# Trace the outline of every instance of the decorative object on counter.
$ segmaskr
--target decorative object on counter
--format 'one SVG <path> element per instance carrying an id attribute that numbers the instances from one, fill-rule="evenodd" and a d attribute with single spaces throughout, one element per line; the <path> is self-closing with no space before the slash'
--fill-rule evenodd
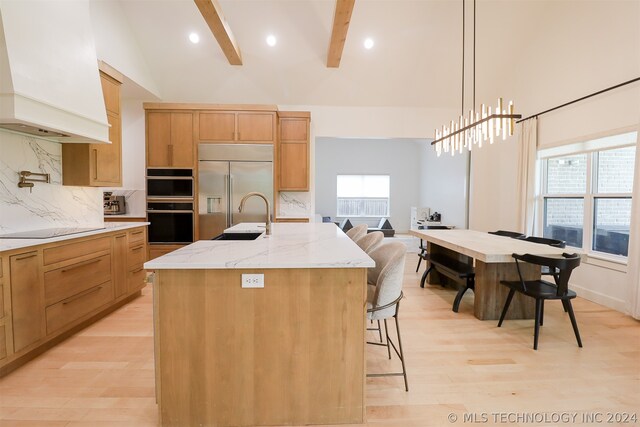
<path id="1" fill-rule="evenodd" d="M 391 225 L 387 218 L 381 218 L 377 227 L 375 228 L 370 228 L 368 229 L 368 233 L 379 231 L 381 231 L 384 235 L 384 237 L 392 237 L 395 235 L 395 231 Z"/>
<path id="2" fill-rule="evenodd" d="M 120 215 L 126 213 L 126 207 L 125 196 L 117 196 L 110 192 L 103 192 L 103 197 L 104 215 Z"/>
<path id="3" fill-rule="evenodd" d="M 428 217 L 427 221 L 430 222 L 441 222 L 441 214 L 436 211 Z"/>
<path id="4" fill-rule="evenodd" d="M 265 229 L 266 229 L 265 233 L 267 236 L 271 234 L 271 230 L 270 205 L 269 201 L 265 195 L 261 193 L 255 192 L 248 193 L 241 199 L 239 209 L 238 207 L 238 212 L 241 213 L 244 207 L 246 200 L 253 196 L 261 197 L 264 201 L 266 206 L 266 214 Z"/>
<path id="5" fill-rule="evenodd" d="M 38 173 L 27 171 L 20 171 L 19 176 L 20 174 L 20 180 L 18 184 L 18 188 L 29 188 L 31 193 L 33 187 L 36 182 L 50 183 L 50 174 L 46 173 Z M 43 178 L 27 178 L 31 176 L 37 176 Z"/>
<path id="6" fill-rule="evenodd" d="M 443 125 L 441 130 L 437 128 L 434 132 L 434 140 L 430 144 L 435 147 L 438 158 L 444 152 L 454 155 L 457 150 L 461 154 L 464 148 L 471 151 L 473 145 L 477 144 L 479 148 L 488 140 L 492 145 L 495 137 L 499 137 L 502 133 L 502 140 L 506 139 L 507 132 L 512 136 L 515 123 L 515 119 L 520 119 L 522 115 L 514 113 L 513 101 L 509 102 L 508 109 L 504 109 L 502 97 L 498 99 L 498 104 L 494 111 L 491 106 L 482 104 L 479 111 L 473 111 L 476 107 L 475 98 L 475 56 L 476 34 L 476 0 L 473 1 L 473 59 L 473 107 L 465 118 L 464 109 L 464 85 L 465 75 L 464 71 L 465 57 L 465 0 L 462 0 L 462 82 L 461 87 L 462 97 L 461 114 L 457 122 L 451 121 L 449 125 Z"/>

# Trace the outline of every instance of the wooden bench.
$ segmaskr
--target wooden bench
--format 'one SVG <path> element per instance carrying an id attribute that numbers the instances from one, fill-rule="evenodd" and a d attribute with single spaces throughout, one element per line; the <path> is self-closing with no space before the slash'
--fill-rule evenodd
<path id="1" fill-rule="evenodd" d="M 421 279 L 420 285 L 423 289 L 428 275 L 434 269 L 439 273 L 451 279 L 457 283 L 462 283 L 454 300 L 452 311 L 458 312 L 460 302 L 465 292 L 469 289 L 474 290 L 475 278 L 474 266 L 459 261 L 442 254 L 427 254 L 421 255 L 421 258 L 429 262 L 429 267 L 424 273 Z"/>

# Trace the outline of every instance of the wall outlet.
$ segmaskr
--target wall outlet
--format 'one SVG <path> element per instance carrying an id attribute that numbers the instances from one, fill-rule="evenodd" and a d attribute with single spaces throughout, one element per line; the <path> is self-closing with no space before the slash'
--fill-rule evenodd
<path id="1" fill-rule="evenodd" d="M 242 274 L 242 288 L 264 288 L 264 274 Z"/>

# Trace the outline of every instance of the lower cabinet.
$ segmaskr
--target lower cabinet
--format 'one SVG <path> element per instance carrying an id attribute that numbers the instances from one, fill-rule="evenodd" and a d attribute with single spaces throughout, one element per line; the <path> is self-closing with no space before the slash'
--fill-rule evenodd
<path id="1" fill-rule="evenodd" d="M 45 337 L 46 333 L 44 310 L 45 303 L 44 298 L 42 256 L 40 251 L 36 250 L 16 255 L 10 257 L 11 310 L 13 329 L 13 343 L 14 351 L 18 352 Z"/>
<path id="2" fill-rule="evenodd" d="M 146 259 L 146 226 L 113 232 L 31 247 L 22 251 L 4 252 L 0 258 L 0 315 L 0 339 L 0 377 L 28 359 L 28 355 L 53 339 L 101 313 L 132 296 L 145 286 L 146 273 L 142 266 Z M 2 258 L 8 254 L 8 274 L 2 275 Z"/>

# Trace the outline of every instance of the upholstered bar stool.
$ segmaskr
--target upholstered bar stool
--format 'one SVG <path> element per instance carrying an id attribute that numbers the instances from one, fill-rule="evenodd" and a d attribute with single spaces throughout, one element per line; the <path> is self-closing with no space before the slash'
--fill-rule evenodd
<path id="1" fill-rule="evenodd" d="M 365 224 L 359 224 L 346 232 L 346 235 L 352 239 L 353 241 L 357 241 L 360 238 L 367 234 L 367 230 L 368 226 Z"/>
<path id="2" fill-rule="evenodd" d="M 355 242 L 362 250 L 368 254 L 373 250 L 380 245 L 384 237 L 383 233 L 379 231 L 366 234 Z"/>
<path id="3" fill-rule="evenodd" d="M 384 321 L 386 342 L 368 342 L 368 344 L 383 346 L 387 347 L 389 360 L 391 358 L 391 348 L 397 354 L 402 364 L 402 372 L 386 373 L 375 373 L 367 374 L 368 377 L 395 376 L 404 376 L 405 390 L 408 391 L 408 385 L 405 362 L 398 317 L 400 301 L 403 297 L 402 291 L 406 249 L 405 244 L 397 242 L 380 245 L 369 254 L 376 262 L 376 268 L 372 269 L 372 276 L 377 279 L 372 293 L 368 293 L 367 306 L 367 318 L 371 320 Z M 398 346 L 391 340 L 388 333 L 387 319 L 394 318 L 396 327 Z"/>

